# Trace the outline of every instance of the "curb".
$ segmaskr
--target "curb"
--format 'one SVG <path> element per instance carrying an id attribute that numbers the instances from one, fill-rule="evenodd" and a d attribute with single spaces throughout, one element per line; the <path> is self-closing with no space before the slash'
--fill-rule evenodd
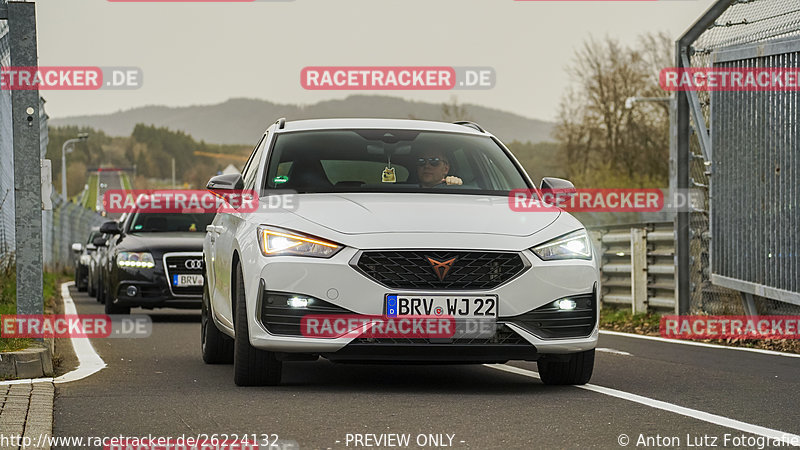
<path id="1" fill-rule="evenodd" d="M 10 352 L 0 353 L 0 377 L 9 379 L 20 378 L 36 378 L 53 375 L 53 362 L 52 353 L 49 347 L 36 346 L 42 344 L 36 344 L 26 349 Z"/>

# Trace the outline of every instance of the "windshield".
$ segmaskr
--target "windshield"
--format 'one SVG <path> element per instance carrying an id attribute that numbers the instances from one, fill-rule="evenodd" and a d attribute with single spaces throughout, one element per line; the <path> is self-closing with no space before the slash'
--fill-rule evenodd
<path id="1" fill-rule="evenodd" d="M 529 189 L 523 176 L 501 147 L 489 137 L 462 134 L 409 130 L 372 129 L 368 130 L 330 130 L 287 133 L 278 135 L 270 158 L 265 184 L 265 189 L 288 189 L 304 193 L 333 192 L 421 192 L 506 195 L 511 189 Z"/>
<path id="2" fill-rule="evenodd" d="M 215 214 L 211 213 L 134 213 L 129 222 L 128 233 L 157 232 L 206 232 L 206 226 L 212 223 Z"/>

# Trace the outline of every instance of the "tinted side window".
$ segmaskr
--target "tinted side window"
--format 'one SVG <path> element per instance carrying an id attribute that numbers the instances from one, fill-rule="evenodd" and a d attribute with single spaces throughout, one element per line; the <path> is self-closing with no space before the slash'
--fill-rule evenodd
<path id="1" fill-rule="evenodd" d="M 255 148 L 253 153 L 247 163 L 242 174 L 244 182 L 244 189 L 252 189 L 254 186 L 256 176 L 258 172 L 258 165 L 264 150 L 267 139 L 267 135 L 265 134 Z"/>

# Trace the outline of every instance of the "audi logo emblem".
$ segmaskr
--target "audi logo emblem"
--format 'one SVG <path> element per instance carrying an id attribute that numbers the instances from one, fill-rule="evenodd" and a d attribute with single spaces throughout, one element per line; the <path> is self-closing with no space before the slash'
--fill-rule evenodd
<path id="1" fill-rule="evenodd" d="M 190 259 L 185 261 L 185 265 L 186 269 L 193 270 L 201 270 L 203 266 L 203 260 L 201 259 Z"/>

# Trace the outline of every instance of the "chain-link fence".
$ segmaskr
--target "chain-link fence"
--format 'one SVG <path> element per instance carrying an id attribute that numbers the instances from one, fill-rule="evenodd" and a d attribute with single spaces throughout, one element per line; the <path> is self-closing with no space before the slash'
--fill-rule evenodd
<path id="1" fill-rule="evenodd" d="M 12 117 L 11 95 L 10 91 L 0 89 L 0 163 L 0 211 L 0 255 L 8 254 L 13 250 L 15 238 L 14 229 L 14 199 L 13 166 Z M 5 21 L 0 20 L 0 67 L 10 67 L 10 47 L 8 33 L 8 26 Z M 0 6 L 6 4 L 5 0 L 0 0 Z"/>
<path id="2" fill-rule="evenodd" d="M 72 265 L 73 257 L 70 247 L 73 242 L 85 243 L 90 229 L 103 223 L 106 219 L 98 214 L 73 203 L 65 202 L 54 193 L 51 197 L 53 204 L 53 211 L 42 211 L 43 243 L 43 261 L 46 268 L 59 268 Z M 15 229 L 14 160 L 11 90 L 0 90 L 0 261 L 7 264 L 12 261 L 17 248 L 27 243 L 17 241 Z M 0 19 L 0 66 L 6 68 L 11 66 L 9 29 L 6 21 Z M 48 141 L 48 117 L 44 111 L 44 100 L 41 98 L 39 112 L 40 128 L 40 158 L 45 157 Z M 0 0 L 0 6 L 6 5 L 6 0 Z M 36 178 L 39 174 L 30 174 Z"/>
<path id="3" fill-rule="evenodd" d="M 85 245 L 91 230 L 103 224 L 108 219 L 75 203 L 65 202 L 59 196 L 53 195 L 53 211 L 43 211 L 43 260 L 46 268 L 60 268 L 73 265 L 74 255 L 71 249 L 71 245 L 76 242 Z"/>
<path id="4" fill-rule="evenodd" d="M 70 248 L 73 243 L 85 244 L 91 230 L 98 227 L 108 219 L 94 212 L 72 202 L 64 202 L 56 193 L 52 197 L 53 210 L 42 212 L 43 262 L 46 269 L 55 270 L 73 266 L 76 256 Z M 15 245 L 6 245 L 0 249 L 0 265 L 14 263 Z M 14 219 L 12 210 L 11 220 L 12 224 Z"/>
<path id="5" fill-rule="evenodd" d="M 690 213 L 677 223 L 678 239 L 688 239 L 688 254 L 683 261 L 679 254 L 677 264 L 688 264 L 688 273 L 683 271 L 684 293 L 688 295 L 688 312 L 704 312 L 712 314 L 745 314 L 741 291 L 778 298 L 783 295 L 764 293 L 774 288 L 797 292 L 798 266 L 798 144 L 800 137 L 798 91 L 726 92 L 697 91 L 677 94 L 677 187 L 704 188 L 710 208 Z M 678 42 L 677 66 L 688 68 L 759 67 L 798 68 L 800 45 L 800 3 L 796 0 L 723 0 L 716 3 Z M 755 305 L 759 314 L 799 314 L 800 307 L 788 302 L 784 295 L 782 301 L 757 297 Z M 681 128 L 681 119 L 691 127 Z M 681 186 L 681 169 L 685 185 Z"/>

